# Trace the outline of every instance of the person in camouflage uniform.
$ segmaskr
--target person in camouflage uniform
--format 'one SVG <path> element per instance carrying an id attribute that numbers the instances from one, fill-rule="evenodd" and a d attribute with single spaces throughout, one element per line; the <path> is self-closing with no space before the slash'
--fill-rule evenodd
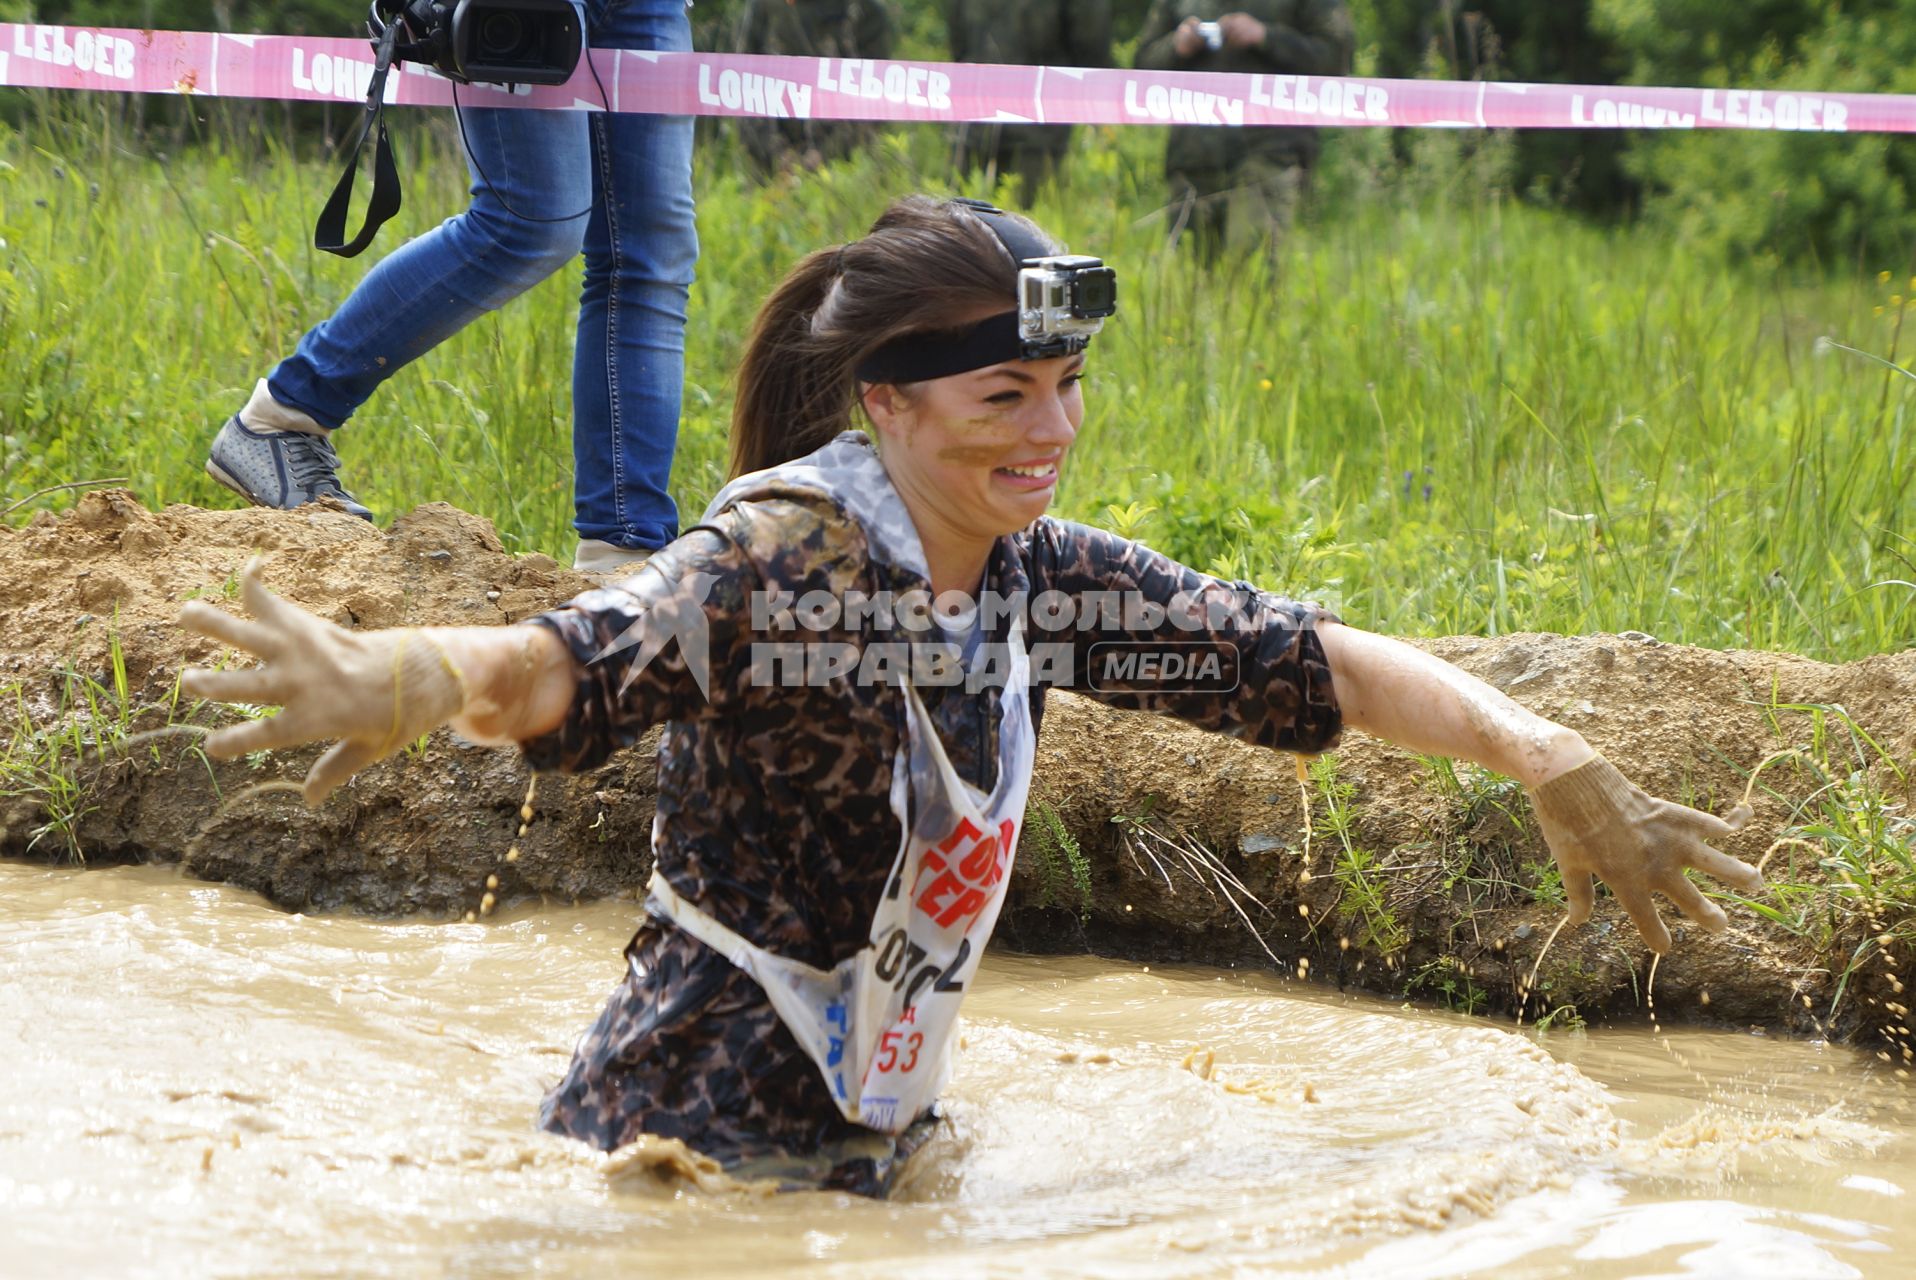
<path id="1" fill-rule="evenodd" d="M 888 797 L 902 729 L 896 688 L 831 686 L 770 690 L 752 687 L 748 601 L 755 592 L 827 592 L 832 599 L 929 589 L 914 570 L 881 560 L 856 522 L 823 495 L 794 494 L 739 504 L 673 546 L 662 576 L 643 575 L 637 590 L 593 592 L 539 622 L 562 636 L 582 679 L 564 726 L 525 747 L 534 767 L 573 772 L 593 767 L 661 720 L 658 865 L 676 891 L 758 946 L 824 970 L 863 946 L 900 837 Z M 750 976 L 685 931 L 649 919 L 627 947 L 628 973 L 541 1110 L 542 1125 L 609 1150 L 644 1132 L 679 1138 L 737 1169 L 788 1176 L 804 1152 L 818 1159 L 810 1181 L 869 1194 L 882 1189 L 899 1154 L 841 1115 L 812 1063 Z M 1230 694 L 1185 693 L 1140 680 L 1106 682 L 1093 695 L 1112 705 L 1155 711 L 1276 748 L 1316 753 L 1335 740 L 1340 722 L 1328 670 L 1312 626 L 1328 614 L 1205 577 L 1116 534 L 1048 519 L 999 545 L 982 586 L 999 594 L 1135 590 L 1166 607 L 1182 592 L 1217 595 L 1222 614 L 1259 619 L 1254 627 L 1175 633 L 1181 642 L 1226 642 L 1243 653 L 1242 683 Z M 633 672 L 631 650 L 594 662 L 662 593 L 696 575 L 706 575 L 712 701 L 703 701 L 673 649 Z M 993 788 L 1001 690 L 919 689 L 955 770 L 980 791 Z M 1169 638 L 1146 626 L 1134 632 L 1075 627 L 1042 637 L 1087 653 L 1093 643 Z M 805 633 L 807 644 L 861 646 L 900 638 L 872 625 Z M 1031 721 L 1042 724 L 1044 683 L 1032 689 Z M 906 1155 L 928 1131 L 914 1130 L 899 1141 Z"/>
<path id="2" fill-rule="evenodd" d="M 1110 0 L 947 0 L 945 7 L 950 55 L 956 62 L 1084 67 L 1112 66 L 1112 25 Z M 959 127 L 954 159 L 961 172 L 982 169 L 994 178 L 1015 178 L 1020 201 L 1028 204 L 1041 184 L 1054 178 L 1073 134 L 1070 126 L 972 123 Z"/>
<path id="3" fill-rule="evenodd" d="M 1345 723 L 1418 750 L 1457 754 L 1526 782 L 1577 920 L 1590 911 L 1593 873 L 1607 879 L 1655 950 L 1671 945 L 1648 894 L 1655 886 L 1709 928 L 1727 922 L 1682 874 L 1693 865 L 1755 893 L 1761 877 L 1700 843 L 1726 824 L 1636 791 L 1574 731 L 1550 724 L 1475 679 L 1405 644 L 1340 624 L 1323 610 L 1199 573 L 1125 537 L 1043 514 L 1083 417 L 1083 352 L 1025 357 L 1015 304 L 1020 252 L 962 201 L 897 201 L 862 240 L 808 254 L 765 303 L 746 351 L 733 422 L 735 478 L 696 527 L 656 555 L 640 575 L 518 626 L 347 631 L 271 595 L 249 565 L 240 585 L 252 622 L 195 600 L 181 614 L 189 628 L 267 659 L 263 667 L 185 672 L 185 692 L 282 708 L 204 740 L 215 757 L 337 737 L 306 777 L 309 803 L 443 723 L 479 742 L 518 743 L 536 768 L 588 770 L 662 720 L 649 914 L 626 948 L 626 972 L 541 1108 L 541 1125 L 608 1151 L 650 1134 L 679 1139 L 739 1174 L 882 1196 L 935 1125 L 929 1106 L 881 1129 L 852 1122 L 748 962 L 747 946 L 819 970 L 878 953 L 875 925 L 907 858 L 900 816 L 950 795 L 918 791 L 919 734 L 932 734 L 961 786 L 1023 797 L 1029 762 L 1047 688 L 1065 684 L 1115 707 L 1155 712 L 1266 747 L 1309 754 L 1331 747 Z M 984 655 L 1028 629 L 1067 661 L 1010 667 L 1026 684 L 871 679 L 767 680 L 757 661 L 766 599 L 846 601 L 957 595 L 975 607 L 964 651 Z M 1205 687 L 1132 668 L 1089 679 L 1094 648 L 1206 645 L 1231 655 L 1238 679 Z M 894 612 L 846 608 L 821 619 L 806 643 L 858 654 L 913 628 Z M 1028 223 L 989 211 L 1050 252 L 1059 248 Z M 848 428 L 859 405 L 883 446 Z M 1030 602 L 1006 616 L 981 607 L 989 600 Z M 740 945 L 708 943 L 716 923 Z"/>
<path id="4" fill-rule="evenodd" d="M 748 0 L 737 23 L 734 47 L 739 53 L 837 58 L 890 59 L 894 42 L 894 22 L 885 0 Z M 772 176 L 796 167 L 815 169 L 827 161 L 844 157 L 869 141 L 875 129 L 869 121 L 762 120 L 742 119 L 737 122 L 738 136 L 761 176 Z"/>
<path id="5" fill-rule="evenodd" d="M 1235 253 L 1274 249 L 1291 224 L 1319 151 L 1318 130 L 1308 127 L 1228 128 L 1184 125 L 1170 127 L 1165 162 L 1174 235 L 1190 228 L 1197 237 L 1208 262 L 1226 245 Z M 1155 0 L 1141 35 L 1135 64 L 1141 69 L 1336 76 L 1348 73 L 1354 46 L 1352 21 L 1343 0 Z M 1217 21 L 1222 37 L 1219 49 L 1210 49 L 1198 30 L 1199 22 Z"/>

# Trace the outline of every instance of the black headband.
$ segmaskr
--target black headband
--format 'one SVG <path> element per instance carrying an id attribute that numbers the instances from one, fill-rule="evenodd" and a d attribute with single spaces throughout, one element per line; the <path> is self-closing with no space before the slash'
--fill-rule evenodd
<path id="1" fill-rule="evenodd" d="M 856 377 L 863 382 L 900 384 L 927 381 L 1022 358 L 1023 350 L 1016 310 L 1007 310 L 984 320 L 966 330 L 921 331 L 905 334 L 879 347 L 857 366 Z"/>
<path id="2" fill-rule="evenodd" d="M 1017 266 L 1022 267 L 1032 260 L 1049 256 L 1054 251 L 1025 224 L 1009 216 L 988 201 L 959 197 L 948 202 L 966 208 L 992 231 L 1003 245 Z"/>
<path id="3" fill-rule="evenodd" d="M 909 383 L 950 376 L 1007 361 L 1032 358 L 1020 333 L 1018 314 L 1014 307 L 964 330 L 921 331 L 904 335 L 880 347 L 859 364 L 855 372 L 858 380 L 874 383 Z M 992 231 L 1018 268 L 1053 252 L 1031 228 L 986 201 L 960 197 L 947 202 L 964 207 Z"/>

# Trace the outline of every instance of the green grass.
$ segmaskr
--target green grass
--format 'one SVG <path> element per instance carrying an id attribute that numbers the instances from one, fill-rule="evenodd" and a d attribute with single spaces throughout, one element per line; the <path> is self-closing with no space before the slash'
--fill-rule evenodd
<path id="1" fill-rule="evenodd" d="M 1120 527 L 1193 564 L 1334 605 L 1351 621 L 1399 635 L 1641 629 L 1671 640 L 1848 658 L 1916 643 L 1916 382 L 1818 339 L 1906 362 L 1911 264 L 1872 263 L 1850 280 L 1720 268 L 1647 231 L 1592 225 L 1495 194 L 1497 148 L 1419 135 L 1408 168 L 1384 164 L 1386 137 L 1357 131 L 1333 139 L 1315 210 L 1275 275 L 1241 265 L 1207 271 L 1163 244 L 1158 134 L 1081 130 L 1066 182 L 1034 211 L 1075 248 L 1103 254 L 1122 274 L 1122 312 L 1093 350 L 1087 421 L 1057 504 L 1062 515 Z M 47 484 L 124 474 L 148 503 L 230 504 L 200 469 L 211 433 L 305 328 L 325 317 L 372 260 L 339 261 L 310 249 L 310 222 L 336 175 L 211 103 L 184 141 L 131 134 L 107 98 L 36 98 L 43 114 L 0 141 L 0 507 Z M 510 548 L 570 555 L 569 380 L 577 274 L 568 270 L 396 376 L 338 438 L 348 483 L 385 518 L 438 498 L 491 517 Z M 938 134 L 918 129 L 814 178 L 758 189 L 742 180 L 723 140 L 699 153 L 700 280 L 692 297 L 687 394 L 674 491 L 694 515 L 722 479 L 732 371 L 756 301 L 799 254 L 860 232 L 891 194 L 953 190 Z M 406 212 L 381 234 L 380 253 L 462 207 L 463 172 L 446 147 L 446 121 L 400 113 Z M 5 519 L 76 500 L 67 492 L 35 501 Z"/>
<path id="2" fill-rule="evenodd" d="M 195 701 L 182 713 L 178 677 L 163 698 L 155 701 L 140 699 L 130 685 L 116 618 L 109 634 L 104 680 L 66 663 L 53 670 L 53 698 L 40 691 L 30 698 L 26 682 L 15 680 L 0 687 L 0 799 L 30 800 L 42 822 L 27 832 L 23 850 L 82 864 L 88 860 L 80 829 L 86 816 L 95 810 L 99 787 L 112 784 L 105 775 L 111 761 L 125 756 L 134 745 L 144 742 L 153 765 L 163 762 L 159 740 L 174 736 L 174 729 L 205 704 Z M 184 750 L 205 762 L 196 740 L 200 730 L 187 730 Z M 142 722 L 152 727 L 136 732 Z"/>
<path id="3" fill-rule="evenodd" d="M 29 708 L 22 685 L 15 683 L 0 688 L 8 712 L 7 741 L 0 753 L 0 798 L 31 800 L 43 821 L 26 833 L 25 852 L 59 853 L 75 863 L 85 863 L 85 851 L 79 835 L 79 824 L 93 808 L 88 788 L 82 780 L 89 743 L 89 724 L 79 714 L 76 684 L 89 678 L 65 672 L 60 703 L 51 719 L 43 721 Z"/>
<path id="4" fill-rule="evenodd" d="M 1406 981 L 1406 993 L 1425 996 L 1451 1011 L 1471 1015 L 1481 1013 L 1488 1007 L 1488 994 L 1475 981 L 1466 964 L 1454 956 L 1445 955 L 1421 965 Z"/>
<path id="5" fill-rule="evenodd" d="M 1338 778 L 1335 757 L 1323 755 L 1310 759 L 1307 770 L 1324 810 L 1318 820 L 1322 832 L 1335 843 L 1332 853 L 1332 874 L 1341 890 L 1336 910 L 1345 936 L 1355 945 L 1375 949 L 1388 959 L 1408 945 L 1411 934 L 1395 915 L 1389 901 L 1390 876 L 1375 854 L 1357 843 L 1355 786 Z"/>
<path id="6" fill-rule="evenodd" d="M 1036 906 L 1075 909 L 1082 920 L 1088 920 L 1093 898 L 1090 860 L 1053 805 L 1042 798 L 1034 797 L 1030 805 L 1031 821 L 1026 825 L 1031 838 L 1020 847 L 1033 853 L 1039 885 Z"/>
<path id="7" fill-rule="evenodd" d="M 1759 899 L 1725 895 L 1785 932 L 1811 940 L 1820 952 L 1833 952 L 1840 967 L 1826 1017 L 1835 1018 L 1857 971 L 1874 959 L 1893 968 L 1916 940 L 1916 785 L 1916 760 L 1897 760 L 1840 705 L 1772 703 L 1766 710 L 1779 734 L 1788 720 L 1809 720 L 1809 745 L 1773 758 L 1757 769 L 1756 784 L 1790 805 L 1791 821 L 1766 855 L 1769 884 Z M 1771 771 L 1794 775 L 1788 791 L 1803 798 L 1792 799 L 1766 781 Z"/>

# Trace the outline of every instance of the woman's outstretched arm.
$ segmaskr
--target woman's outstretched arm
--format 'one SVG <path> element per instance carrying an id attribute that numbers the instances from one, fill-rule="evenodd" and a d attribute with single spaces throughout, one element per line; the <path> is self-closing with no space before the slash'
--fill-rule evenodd
<path id="1" fill-rule="evenodd" d="M 1573 925 L 1587 920 L 1594 902 L 1593 876 L 1603 879 L 1632 918 L 1649 947 L 1662 954 L 1672 943 L 1650 893 L 1662 892 L 1696 923 L 1715 932 L 1727 927 L 1727 918 L 1683 873 L 1694 868 L 1744 893 L 1755 893 L 1764 883 L 1755 869 L 1708 846 L 1707 840 L 1734 832 L 1750 815 L 1741 805 L 1727 820 L 1650 796 L 1632 784 L 1576 732 L 1535 715 L 1484 682 L 1405 643 L 1334 622 L 1317 628 L 1346 724 L 1409 749 L 1471 760 L 1526 784 L 1546 840 L 1561 870 Z"/>
<path id="2" fill-rule="evenodd" d="M 1494 688 L 1450 664 L 1401 641 L 1339 623 L 1324 623 L 1317 628 L 1346 724 L 1411 750 L 1466 759 L 1535 787 L 1580 766 L 1597 754 L 1577 732 L 1537 716 Z"/>
<path id="3" fill-rule="evenodd" d="M 307 774 L 302 793 L 315 806 L 355 773 L 444 724 L 482 744 L 520 743 L 537 752 L 539 767 L 569 770 L 590 767 L 661 719 L 687 719 L 719 709 L 738 693 L 742 593 L 754 580 L 737 546 L 712 531 L 695 531 L 655 555 L 642 574 L 522 625 L 350 630 L 316 617 L 265 588 L 257 561 L 241 574 L 241 603 L 251 618 L 236 617 L 201 601 L 189 602 L 179 619 L 184 627 L 260 659 L 257 667 L 186 671 L 182 688 L 191 696 L 280 708 L 278 712 L 218 731 L 206 740 L 207 752 L 221 758 L 315 741 L 335 742 Z"/>

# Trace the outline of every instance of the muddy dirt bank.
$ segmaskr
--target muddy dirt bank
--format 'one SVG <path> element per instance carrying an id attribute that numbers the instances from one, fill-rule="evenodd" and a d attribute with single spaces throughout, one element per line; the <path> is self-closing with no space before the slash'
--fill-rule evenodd
<path id="1" fill-rule="evenodd" d="M 270 587 L 345 626 L 512 622 L 564 600 L 587 583 L 547 557 L 509 555 L 486 520 L 433 503 L 381 530 L 337 511 L 149 511 L 125 491 L 102 491 L 0 537 L 0 674 L 10 726 L 0 797 L 0 856 L 111 862 L 180 861 L 191 874 L 253 887 L 287 909 L 463 914 L 497 873 L 501 898 L 631 896 L 646 878 L 653 781 L 649 752 L 628 751 L 591 776 L 541 779 L 536 818 L 508 867 L 528 775 L 513 752 L 466 747 L 445 735 L 366 772 L 316 812 L 288 793 L 247 788 L 301 777 L 318 749 L 212 765 L 187 733 L 148 739 L 127 750 L 96 751 L 145 729 L 219 723 L 227 711 L 175 700 L 178 670 L 220 655 L 172 624 L 186 598 L 226 599 L 249 557 L 265 553 Z M 1268 966 L 1333 981 L 1483 1012 L 1510 1011 L 1560 912 L 1546 854 L 1517 789 L 1462 768 L 1453 775 L 1353 732 L 1310 789 L 1314 834 L 1306 862 L 1300 788 L 1293 759 L 1065 696 L 1048 715 L 1031 810 L 1001 940 L 1022 948 Z M 1835 667 L 1787 655 L 1702 650 L 1632 633 L 1572 638 L 1540 635 L 1432 640 L 1426 647 L 1581 732 L 1651 791 L 1722 811 L 1742 795 L 1749 768 L 1791 746 L 1811 755 L 1769 768 L 1752 798 L 1757 816 L 1724 850 L 1754 860 L 1809 814 L 1796 809 L 1831 779 L 1910 813 L 1909 761 L 1916 760 L 1916 650 Z M 1844 975 L 1867 935 L 1911 928 L 1906 905 L 1874 924 L 1827 893 L 1818 850 L 1788 844 L 1771 854 L 1770 877 L 1802 886 L 1769 900 L 1788 928 L 1745 908 L 1721 939 L 1679 926 L 1679 949 L 1658 968 L 1654 995 L 1660 1015 L 1855 1036 L 1898 1058 L 1907 1050 L 1898 984 L 1916 976 L 1900 942 Z M 1607 898 L 1592 925 L 1559 938 L 1543 961 L 1530 1014 L 1641 1017 L 1649 955 Z M 1906 773 L 1859 767 L 1839 718 L 1789 708 L 1839 705 Z"/>

